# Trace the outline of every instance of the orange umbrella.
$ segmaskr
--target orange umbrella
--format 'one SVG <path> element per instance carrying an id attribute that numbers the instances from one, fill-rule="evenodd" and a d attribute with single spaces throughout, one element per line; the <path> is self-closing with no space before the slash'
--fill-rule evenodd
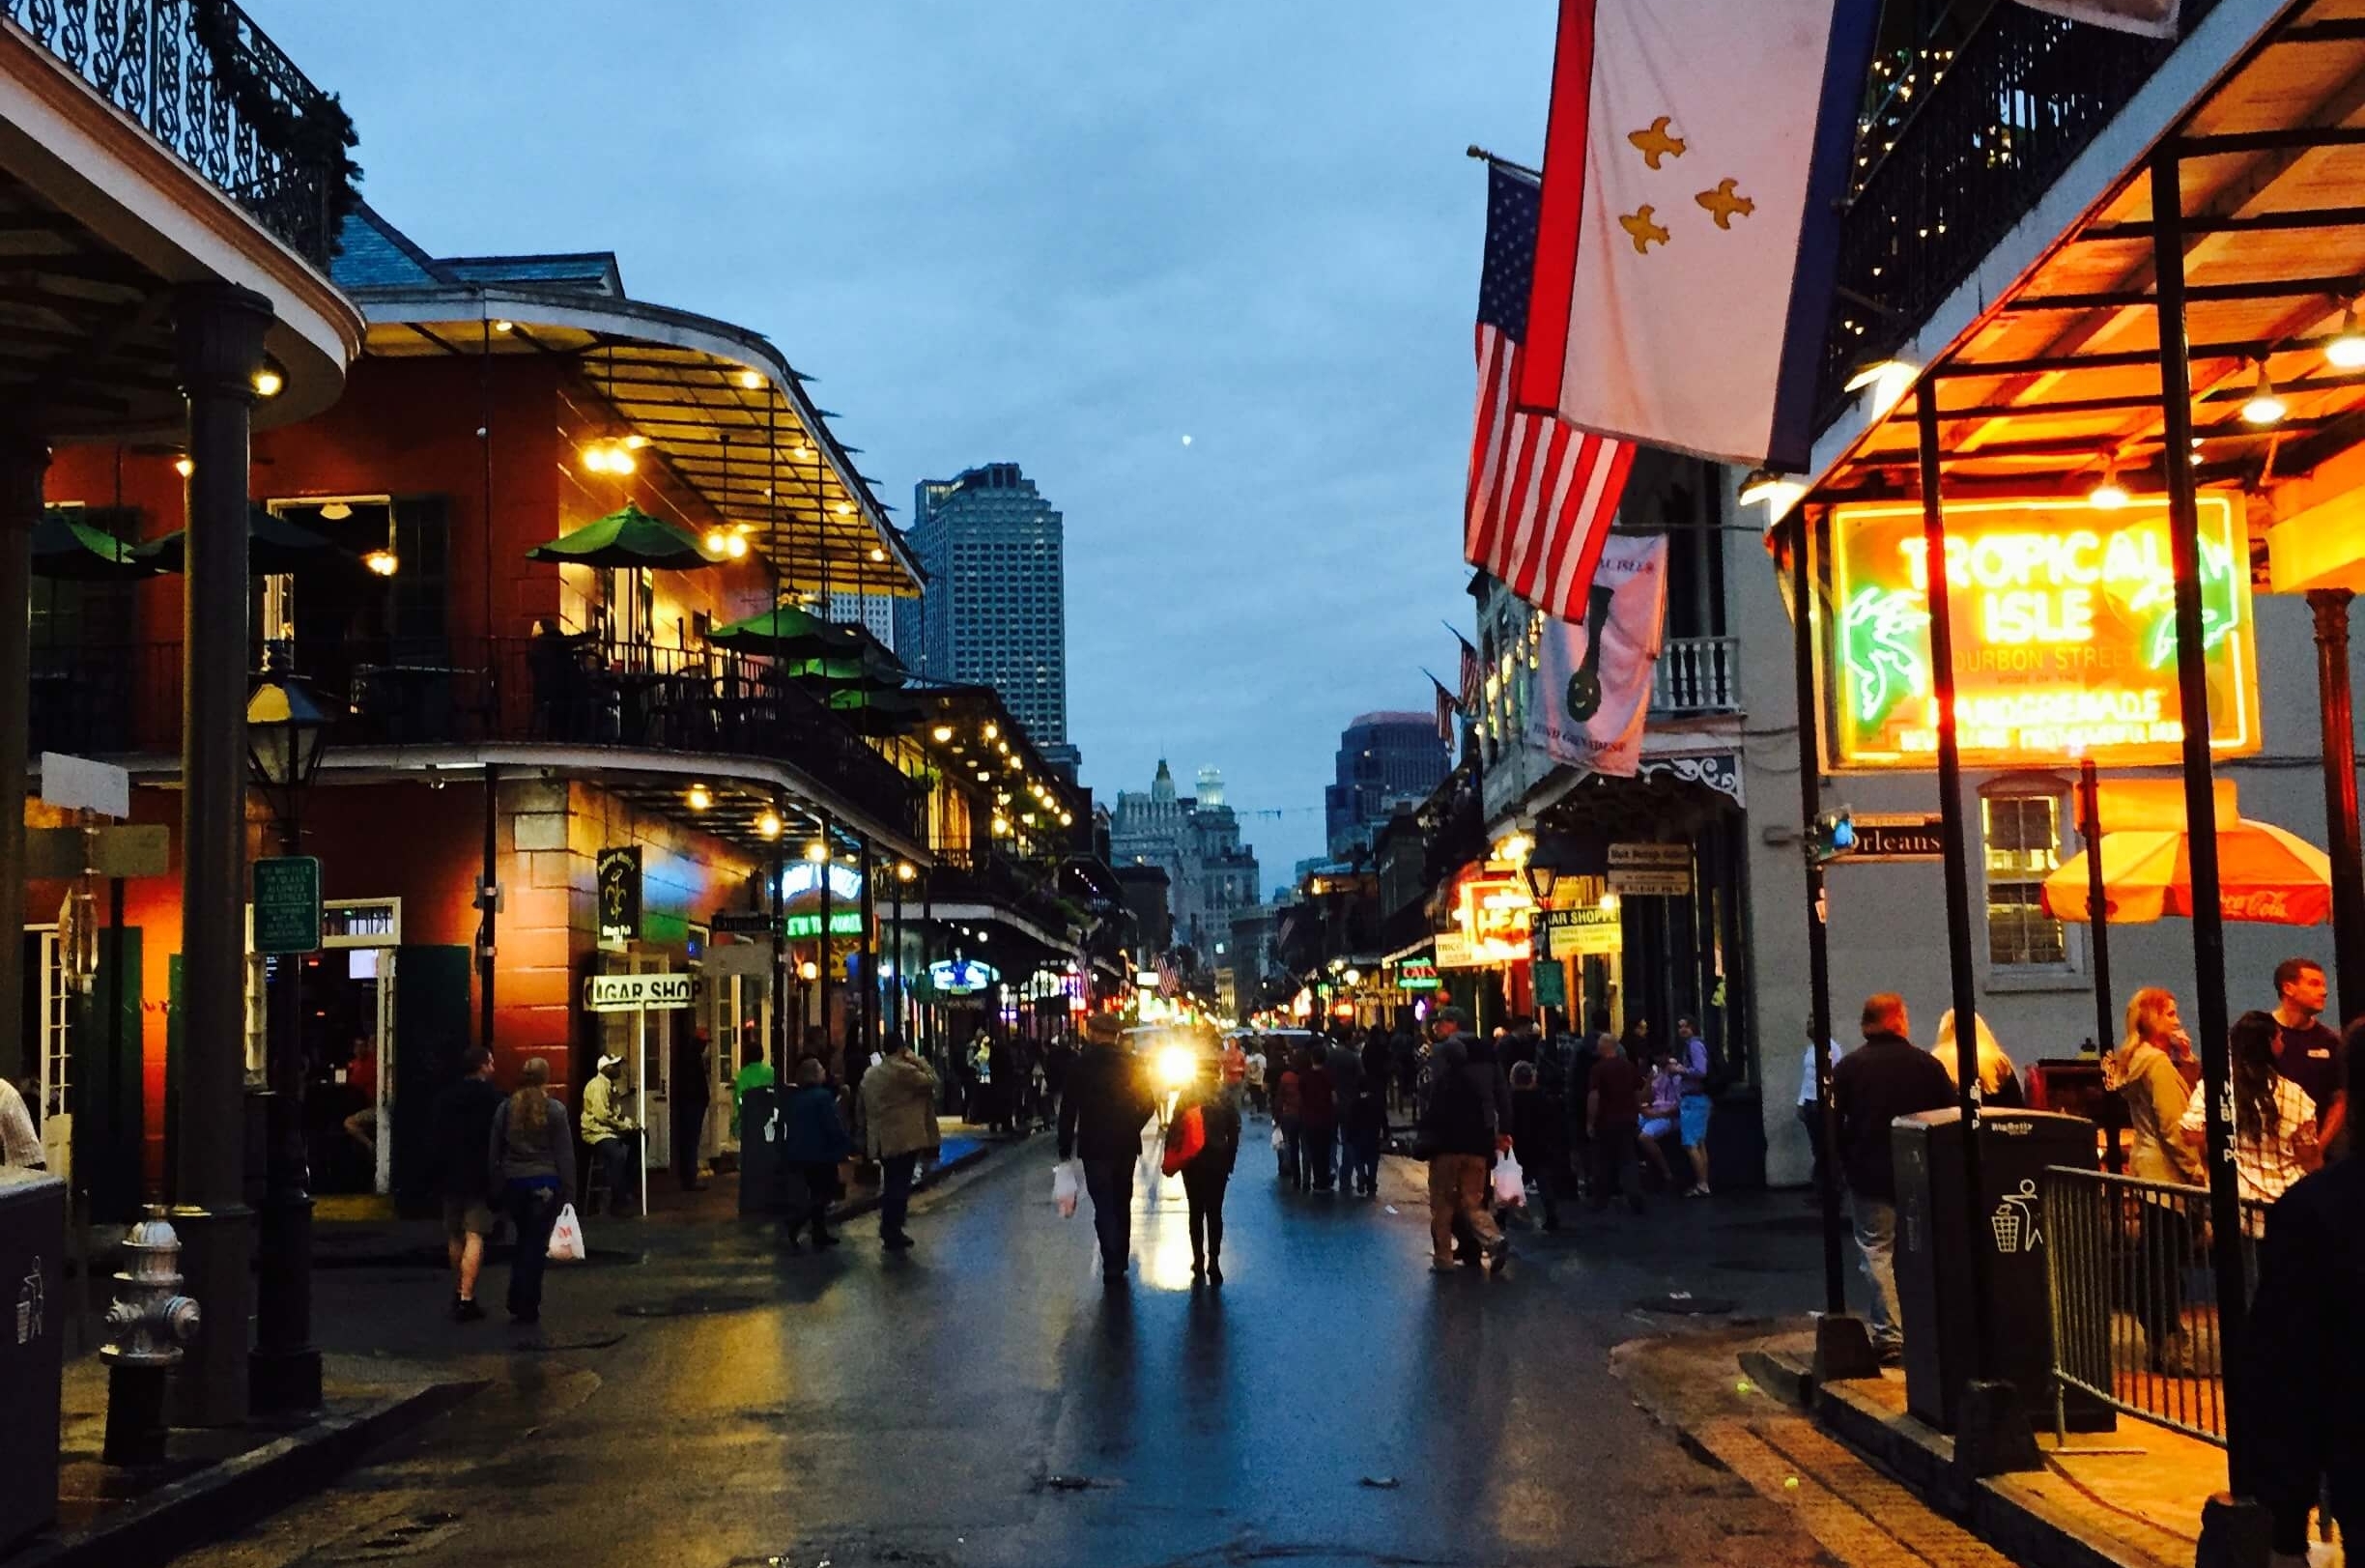
<path id="1" fill-rule="evenodd" d="M 2222 823 L 2217 834 L 2221 912 L 2227 921 L 2301 926 L 2322 925 L 2332 913 L 2328 856 L 2296 836 L 2270 824 L 2245 819 Z M 2100 836 L 2106 919 L 2113 924 L 2151 923 L 2165 915 L 2189 918 L 2193 907 L 2188 834 L 2180 830 L 2146 828 L 2105 832 Z M 2042 888 L 2042 908 L 2056 919 L 2083 923 L 2091 919 L 2086 853 L 2080 852 L 2047 876 Z"/>

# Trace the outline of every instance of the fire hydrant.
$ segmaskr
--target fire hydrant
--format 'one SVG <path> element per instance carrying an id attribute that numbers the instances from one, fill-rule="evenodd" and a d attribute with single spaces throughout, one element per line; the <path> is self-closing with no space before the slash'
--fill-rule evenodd
<path id="1" fill-rule="evenodd" d="M 184 1277 L 179 1269 L 180 1241 L 172 1226 L 153 1209 L 150 1217 L 132 1226 L 123 1244 L 126 1267 L 115 1273 L 116 1296 L 104 1318 L 112 1338 L 99 1353 L 110 1370 L 109 1401 L 102 1458 L 109 1465 L 159 1464 L 165 1457 L 164 1399 L 167 1370 L 183 1358 L 183 1347 L 195 1337 L 202 1320 L 198 1301 L 178 1293 Z"/>

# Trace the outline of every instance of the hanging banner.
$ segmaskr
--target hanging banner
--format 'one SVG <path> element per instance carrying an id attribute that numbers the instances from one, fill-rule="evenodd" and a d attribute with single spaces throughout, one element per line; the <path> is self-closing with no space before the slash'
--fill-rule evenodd
<path id="1" fill-rule="evenodd" d="M 2077 21 L 2123 32 L 2163 39 L 2178 37 L 2180 29 L 2180 0 L 2020 0 L 2031 8 Z"/>
<path id="2" fill-rule="evenodd" d="M 1535 700 L 1527 713 L 1525 740 L 1554 760 L 1597 773 L 1632 778 L 1638 771 L 1656 662 L 1663 643 L 1667 551 L 1666 536 L 1613 535 L 1605 542 L 1583 624 L 1550 618 L 1544 622 Z"/>

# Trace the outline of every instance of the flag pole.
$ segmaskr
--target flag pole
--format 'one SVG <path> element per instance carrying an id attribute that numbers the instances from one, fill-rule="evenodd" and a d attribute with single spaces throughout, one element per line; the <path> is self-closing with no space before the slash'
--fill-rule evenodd
<path id="1" fill-rule="evenodd" d="M 1499 156 L 1474 143 L 1466 147 L 1466 156 L 1472 159 L 1485 161 L 1491 165 L 1499 166 L 1540 181 L 1542 175 L 1539 170 Z"/>

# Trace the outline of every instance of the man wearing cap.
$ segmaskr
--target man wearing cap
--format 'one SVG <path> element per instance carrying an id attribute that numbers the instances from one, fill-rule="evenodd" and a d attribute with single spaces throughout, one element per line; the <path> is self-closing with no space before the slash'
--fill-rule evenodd
<path id="1" fill-rule="evenodd" d="M 594 1076 L 584 1087 L 580 1115 L 581 1133 L 606 1189 L 609 1215 L 620 1215 L 632 1210 L 634 1156 L 638 1141 L 638 1126 L 617 1102 L 617 1088 L 625 1059 L 616 1055 L 602 1055 Z"/>

